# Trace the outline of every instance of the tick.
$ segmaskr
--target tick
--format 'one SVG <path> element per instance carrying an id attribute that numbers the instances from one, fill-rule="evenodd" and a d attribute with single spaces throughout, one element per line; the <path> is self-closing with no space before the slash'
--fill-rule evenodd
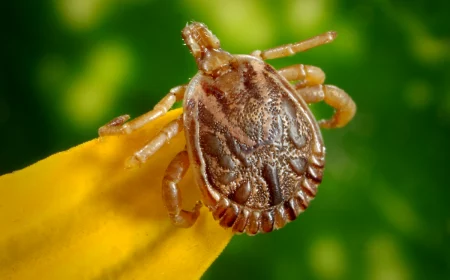
<path id="1" fill-rule="evenodd" d="M 194 168 L 196 182 L 201 191 L 202 201 L 224 228 L 230 228 L 236 233 L 255 234 L 281 228 L 305 210 L 316 195 L 318 186 L 321 182 L 325 163 L 325 148 L 319 127 L 326 128 L 343 127 L 352 119 L 356 111 L 356 104 L 342 89 L 329 85 L 324 85 L 325 74 L 319 67 L 298 64 L 276 70 L 264 60 L 289 56 L 332 41 L 336 38 L 336 32 L 328 32 L 300 42 L 281 46 L 263 51 L 255 51 L 249 55 L 233 55 L 221 49 L 219 40 L 204 24 L 194 22 L 182 29 L 182 37 L 195 59 L 199 70 L 188 84 L 175 87 L 150 111 L 128 122 L 129 115 L 119 116 L 98 130 L 100 136 L 131 133 L 151 121 L 165 114 L 175 102 L 183 100 L 183 115 L 166 125 L 158 135 L 128 159 L 126 166 L 133 167 L 143 163 L 176 135 L 184 130 L 186 139 L 186 148 L 175 156 L 167 168 L 162 183 L 162 197 L 170 219 L 175 226 L 191 227 L 199 216 L 200 200 L 192 210 L 182 209 L 182 198 L 178 185 L 191 164 Z M 336 110 L 330 119 L 316 121 L 307 104 L 323 101 Z"/>

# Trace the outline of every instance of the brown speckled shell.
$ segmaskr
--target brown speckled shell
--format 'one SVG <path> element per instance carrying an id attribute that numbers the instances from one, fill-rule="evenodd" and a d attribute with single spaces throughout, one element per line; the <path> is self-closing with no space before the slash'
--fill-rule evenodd
<path id="1" fill-rule="evenodd" d="M 315 196 L 322 177 L 325 160 L 325 151 L 321 134 L 315 119 L 304 101 L 294 93 L 294 89 L 288 81 L 262 60 L 252 56 L 238 55 L 233 69 L 216 77 L 205 75 L 200 72 L 192 79 L 186 92 L 184 102 L 184 121 L 188 152 L 203 196 L 203 201 L 223 227 L 231 227 L 234 232 L 240 233 L 245 232 L 251 235 L 261 232 L 268 232 L 282 227 L 288 222 L 293 220 L 308 207 L 309 203 Z"/>

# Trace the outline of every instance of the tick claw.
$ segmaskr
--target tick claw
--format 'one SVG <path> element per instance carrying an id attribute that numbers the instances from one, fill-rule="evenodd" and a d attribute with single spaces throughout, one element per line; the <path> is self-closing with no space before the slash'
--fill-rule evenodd
<path id="1" fill-rule="evenodd" d="M 120 116 L 115 118 L 108 123 L 107 122 L 106 126 L 113 127 L 117 127 L 123 125 L 126 121 L 130 119 L 130 116 L 128 115 L 122 115 Z"/>
<path id="2" fill-rule="evenodd" d="M 138 158 L 137 158 L 134 156 L 130 157 L 126 160 L 125 168 L 127 169 L 130 169 L 140 167 L 141 163 Z"/>
<path id="3" fill-rule="evenodd" d="M 203 205 L 204 204 L 200 201 L 197 201 L 193 209 L 193 212 L 196 212 L 200 210 L 200 209 Z"/>

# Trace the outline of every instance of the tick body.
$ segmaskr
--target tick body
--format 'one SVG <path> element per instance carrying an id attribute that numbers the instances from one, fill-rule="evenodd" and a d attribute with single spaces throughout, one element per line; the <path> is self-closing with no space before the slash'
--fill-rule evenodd
<path id="1" fill-rule="evenodd" d="M 317 187 L 321 183 L 325 161 L 325 149 L 319 126 L 327 128 L 341 127 L 347 124 L 355 114 L 356 106 L 350 97 L 339 88 L 323 84 L 325 76 L 320 68 L 306 65 L 295 65 L 276 70 L 263 60 L 287 56 L 332 41 L 337 35 L 332 31 L 307 40 L 263 51 L 256 51 L 249 55 L 233 55 L 221 49 L 219 41 L 203 23 L 192 23 L 183 29 L 182 36 L 196 60 L 199 70 L 189 84 L 173 88 L 151 111 L 129 122 L 127 114 L 114 119 L 99 130 L 100 136 L 129 133 L 167 112 L 177 100 L 183 100 L 184 114 L 163 128 L 160 134 L 129 158 L 127 166 L 132 167 L 143 163 L 169 140 L 184 129 L 186 138 L 186 150 L 179 153 L 169 165 L 162 183 L 162 196 L 171 221 L 177 226 L 190 227 L 196 220 L 199 214 L 200 202 L 190 211 L 182 209 L 182 198 L 178 185 L 188 168 L 193 165 L 197 184 L 201 191 L 202 201 L 223 227 L 232 228 L 233 232 L 252 235 L 280 228 L 303 212 L 317 193 Z M 307 104 L 322 101 L 335 108 L 335 114 L 328 120 L 316 121 Z"/>

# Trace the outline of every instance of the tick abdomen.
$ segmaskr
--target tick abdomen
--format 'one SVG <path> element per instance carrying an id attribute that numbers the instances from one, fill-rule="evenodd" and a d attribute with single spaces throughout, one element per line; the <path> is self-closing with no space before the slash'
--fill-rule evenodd
<path id="1" fill-rule="evenodd" d="M 312 121 L 312 117 L 304 102 L 295 98 L 289 83 L 270 66 L 256 58 L 248 56 L 237 56 L 236 68 L 215 78 L 197 74 L 186 93 L 185 106 L 186 113 L 185 122 L 191 132 L 195 130 L 193 140 L 199 144 L 193 151 L 200 160 L 204 171 L 201 175 L 202 181 L 223 196 L 240 205 L 250 209 L 269 209 L 286 201 L 302 190 L 302 183 L 308 175 L 313 144 L 322 143 L 320 132 Z M 320 170 L 319 175 L 315 174 L 317 181 L 321 180 L 322 165 L 314 167 Z M 319 133 L 316 139 L 312 139 L 313 129 Z"/>

